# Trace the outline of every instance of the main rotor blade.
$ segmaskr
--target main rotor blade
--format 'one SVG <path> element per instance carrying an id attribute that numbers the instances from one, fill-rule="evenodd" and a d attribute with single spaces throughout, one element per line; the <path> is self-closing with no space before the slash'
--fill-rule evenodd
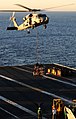
<path id="1" fill-rule="evenodd" d="M 27 12 L 29 11 L 23 10 L 0 10 L 0 12 Z"/>
<path id="2" fill-rule="evenodd" d="M 62 5 L 61 5 L 53 7 L 51 7 L 43 9 L 42 8 L 42 12 L 43 10 L 52 9 L 63 7 L 70 6 L 71 5 L 75 5 L 75 3 L 70 4 Z"/>
<path id="3" fill-rule="evenodd" d="M 33 10 L 29 8 L 20 4 L 14 4 L 16 5 L 29 10 L 30 11 L 31 11 Z"/>
<path id="4" fill-rule="evenodd" d="M 24 6 L 20 4 L 14 4 L 16 5 L 29 10 L 29 12 L 33 12 L 46 10 L 49 9 L 53 9 L 57 8 L 64 7 L 72 5 L 75 5 L 75 3 L 71 3 L 71 4 L 60 5 L 58 6 L 52 7 L 41 9 L 32 9 L 28 7 Z"/>
<path id="5" fill-rule="evenodd" d="M 14 4 L 16 5 L 29 10 L 29 12 L 31 12 L 42 11 L 39 9 L 32 9 L 28 7 L 24 6 L 20 4 Z"/>
<path id="6" fill-rule="evenodd" d="M 14 4 L 23 8 L 27 9 L 27 10 L 0 10 L 0 12 L 36 12 L 36 11 L 43 11 L 43 10 L 47 10 L 47 9 L 55 9 L 55 8 L 66 7 L 66 6 L 75 5 L 75 3 L 72 3 L 73 4 L 59 5 L 59 6 L 55 6 L 55 7 L 49 7 L 49 8 L 45 8 L 45 9 L 32 9 L 22 5 L 19 4 Z M 28 11 L 27 11 L 28 10 Z"/>

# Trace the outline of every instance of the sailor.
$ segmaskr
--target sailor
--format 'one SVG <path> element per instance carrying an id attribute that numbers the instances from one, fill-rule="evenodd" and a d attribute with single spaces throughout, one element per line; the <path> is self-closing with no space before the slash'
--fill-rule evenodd
<path id="1" fill-rule="evenodd" d="M 42 112 L 41 107 L 39 107 L 37 112 L 38 116 L 38 119 L 42 119 Z"/>
<path id="2" fill-rule="evenodd" d="M 56 110 L 54 106 L 52 106 L 52 119 L 56 119 Z"/>

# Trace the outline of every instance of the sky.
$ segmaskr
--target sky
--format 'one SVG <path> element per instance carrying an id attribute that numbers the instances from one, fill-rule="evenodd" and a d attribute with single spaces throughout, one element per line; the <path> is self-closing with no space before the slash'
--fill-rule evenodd
<path id="1" fill-rule="evenodd" d="M 57 6 L 67 5 L 69 6 L 56 8 L 50 9 L 48 10 L 55 11 L 76 11 L 76 0 L 0 0 L 0 9 L 22 9 L 23 11 L 23 8 L 19 8 L 21 7 L 14 5 L 17 4 L 21 4 L 28 7 L 33 8 L 42 8 L 40 9 L 51 8 Z M 71 4 L 74 3 L 74 5 L 70 5 L 68 4 Z"/>

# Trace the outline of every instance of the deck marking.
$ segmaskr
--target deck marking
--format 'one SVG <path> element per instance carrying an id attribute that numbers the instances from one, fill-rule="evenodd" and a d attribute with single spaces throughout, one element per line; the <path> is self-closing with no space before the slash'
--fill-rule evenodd
<path id="1" fill-rule="evenodd" d="M 0 99 L 8 103 L 9 104 L 10 104 L 26 112 L 36 117 L 37 117 L 37 114 L 34 112 L 24 107 L 17 103 L 6 98 L 2 96 L 0 96 Z M 46 119 L 44 116 L 43 119 Z M 18 117 L 18 119 L 19 119 L 19 118 Z"/>
<path id="2" fill-rule="evenodd" d="M 17 103 L 6 98 L 2 96 L 0 96 L 0 99 L 8 103 L 9 104 L 10 104 L 26 112 L 34 116 L 37 116 L 37 114 L 30 110 L 22 106 Z"/>
<path id="3" fill-rule="evenodd" d="M 61 64 L 54 63 L 54 65 L 60 66 L 66 68 L 76 71 L 76 69 L 74 68 L 70 68 L 72 67 L 65 66 Z"/>
<path id="4" fill-rule="evenodd" d="M 6 110 L 1 107 L 0 106 L 0 110 L 2 110 L 12 116 L 17 119 L 21 119 L 20 118 Z"/>
<path id="5" fill-rule="evenodd" d="M 41 92 L 42 93 L 53 97 L 62 99 L 62 100 L 71 104 L 76 104 L 76 103 L 75 103 L 70 100 L 66 99 L 63 97 L 57 95 L 43 90 L 29 85 L 23 83 L 15 80 L 11 78 L 1 75 L 0 76 L 1 77 L 10 81 L 14 82 L 18 84 L 26 87 L 36 91 L 39 92 Z"/>
<path id="6" fill-rule="evenodd" d="M 57 81 L 58 82 L 66 84 L 71 86 L 76 87 L 76 84 L 72 83 L 71 83 L 64 81 L 54 78 L 44 75 L 42 76 L 45 78 L 46 78 Z"/>
<path id="7" fill-rule="evenodd" d="M 32 71 L 28 71 L 28 70 L 17 67 L 12 67 L 14 68 L 25 72 L 32 73 Z"/>

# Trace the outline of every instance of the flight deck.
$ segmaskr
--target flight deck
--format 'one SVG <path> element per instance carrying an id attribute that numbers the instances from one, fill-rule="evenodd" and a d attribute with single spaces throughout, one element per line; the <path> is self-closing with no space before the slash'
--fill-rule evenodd
<path id="1" fill-rule="evenodd" d="M 13 66 L 10 66 L 0 67 L 0 119 L 38 119 L 37 110 L 38 112 L 38 107 L 40 106 L 42 110 L 42 119 L 52 119 L 52 107 L 53 99 L 60 99 L 63 101 L 64 105 L 72 105 L 74 100 L 76 99 L 76 69 L 68 67 L 58 64 L 44 64 L 43 66 L 44 70 L 43 74 L 33 75 L 34 69 L 34 65 Z"/>

